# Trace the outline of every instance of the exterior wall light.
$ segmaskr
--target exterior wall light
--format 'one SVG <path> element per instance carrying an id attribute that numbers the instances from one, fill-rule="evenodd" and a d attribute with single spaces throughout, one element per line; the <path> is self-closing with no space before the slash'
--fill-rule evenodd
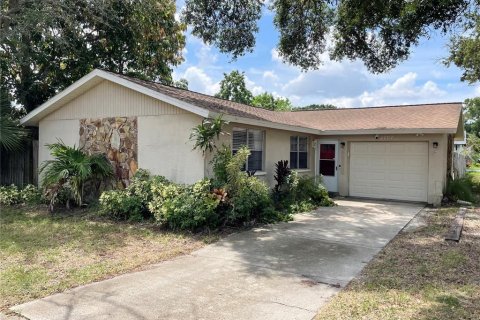
<path id="1" fill-rule="evenodd" d="M 438 148 L 438 142 L 433 142 L 433 148 L 436 149 Z"/>

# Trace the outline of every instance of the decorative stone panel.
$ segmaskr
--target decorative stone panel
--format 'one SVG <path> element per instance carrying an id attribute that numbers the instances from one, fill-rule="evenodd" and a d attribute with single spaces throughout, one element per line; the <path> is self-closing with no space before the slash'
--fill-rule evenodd
<path id="1" fill-rule="evenodd" d="M 80 142 L 79 144 L 82 149 L 89 154 L 105 154 L 112 164 L 116 176 L 118 180 L 117 187 L 126 187 L 138 168 L 137 121 L 137 117 L 112 117 L 108 118 L 89 118 L 80 120 Z"/>

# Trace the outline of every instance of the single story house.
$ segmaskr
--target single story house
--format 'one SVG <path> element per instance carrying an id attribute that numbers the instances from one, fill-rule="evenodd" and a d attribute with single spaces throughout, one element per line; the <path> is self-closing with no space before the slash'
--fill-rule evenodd
<path id="1" fill-rule="evenodd" d="M 441 202 L 451 168 L 454 139 L 464 140 L 462 103 L 448 103 L 385 107 L 292 112 L 276 112 L 237 103 L 190 91 L 99 70 L 94 70 L 25 116 L 21 121 L 24 126 L 39 126 L 39 163 L 50 158 L 46 144 L 60 140 L 69 145 L 79 145 L 89 152 L 104 152 L 114 165 L 117 174 L 126 184 L 138 167 L 147 169 L 153 174 L 161 175 L 180 183 L 190 183 L 211 175 L 210 155 L 205 156 L 199 151 L 193 151 L 189 136 L 193 127 L 201 123 L 203 119 L 222 115 L 229 123 L 224 130 L 230 134 L 221 136 L 221 143 L 229 144 L 234 150 L 246 144 L 252 152 L 246 170 L 255 170 L 257 175 L 273 186 L 275 163 L 280 160 L 289 160 L 291 168 L 303 175 L 323 176 L 323 182 L 329 191 L 345 196 L 416 201 L 437 204 Z"/>

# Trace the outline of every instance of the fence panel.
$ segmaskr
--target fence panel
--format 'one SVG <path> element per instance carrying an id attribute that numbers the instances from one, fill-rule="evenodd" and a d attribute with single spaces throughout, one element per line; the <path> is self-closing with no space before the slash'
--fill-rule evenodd
<path id="1" fill-rule="evenodd" d="M 24 147 L 21 151 L 11 152 L 4 150 L 0 150 L 0 185 L 7 185 L 14 184 L 19 186 L 23 186 L 29 184 L 37 185 L 38 149 L 38 140 L 25 141 Z"/>
<path id="2" fill-rule="evenodd" d="M 466 173 L 466 159 L 465 155 L 462 154 L 454 151 L 453 156 L 454 175 L 454 179 L 456 179 L 464 177 Z"/>

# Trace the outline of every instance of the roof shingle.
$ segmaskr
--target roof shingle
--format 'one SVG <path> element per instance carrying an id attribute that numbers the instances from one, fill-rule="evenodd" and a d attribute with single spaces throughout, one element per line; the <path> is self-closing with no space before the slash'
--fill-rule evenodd
<path id="1" fill-rule="evenodd" d="M 118 74 L 114 75 L 182 101 L 213 112 L 256 120 L 260 120 L 324 131 L 339 131 L 397 129 L 435 129 L 456 130 L 462 112 L 462 102 L 399 106 L 360 108 L 342 108 L 330 110 L 283 112 L 273 111 L 234 102 L 195 92 L 165 85 L 154 82 L 146 81 Z"/>

